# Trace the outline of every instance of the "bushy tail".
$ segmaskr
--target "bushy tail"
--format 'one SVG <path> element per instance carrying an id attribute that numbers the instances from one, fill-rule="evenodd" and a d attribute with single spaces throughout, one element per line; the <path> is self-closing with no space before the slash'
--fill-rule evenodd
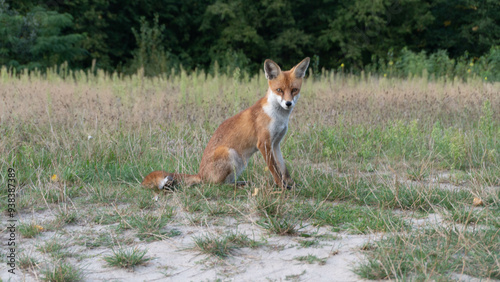
<path id="1" fill-rule="evenodd" d="M 190 186 L 201 183 L 202 181 L 201 176 L 200 178 L 198 174 L 194 175 L 188 174 L 172 173 L 171 176 L 173 177 L 173 181 L 179 183 L 180 181 L 183 185 L 187 186 Z"/>
<path id="2" fill-rule="evenodd" d="M 169 188 L 174 186 L 180 183 L 183 185 L 188 186 L 194 185 L 202 182 L 201 178 L 197 175 L 184 174 L 176 173 L 168 173 L 164 171 L 153 171 L 145 177 L 141 184 L 147 188 L 154 189 L 158 189 Z"/>

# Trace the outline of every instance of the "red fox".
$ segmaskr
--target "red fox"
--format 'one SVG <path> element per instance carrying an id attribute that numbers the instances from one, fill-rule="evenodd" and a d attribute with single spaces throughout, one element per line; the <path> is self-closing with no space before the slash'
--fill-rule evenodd
<path id="1" fill-rule="evenodd" d="M 291 189 L 294 185 L 284 161 L 279 144 L 287 132 L 289 117 L 299 98 L 303 78 L 311 60 L 307 57 L 289 71 L 282 71 L 276 63 L 268 59 L 264 63 L 264 68 L 269 87 L 266 96 L 257 101 L 254 105 L 226 120 L 221 124 L 210 139 L 202 157 L 198 174 L 193 175 L 176 173 L 168 173 L 164 171 L 154 171 L 147 175 L 142 182 L 143 186 L 152 189 L 160 189 L 172 187 L 180 182 L 187 186 L 202 183 L 236 183 L 238 177 L 246 167 L 250 157 L 259 150 L 263 156 L 276 184 L 282 188 Z"/>

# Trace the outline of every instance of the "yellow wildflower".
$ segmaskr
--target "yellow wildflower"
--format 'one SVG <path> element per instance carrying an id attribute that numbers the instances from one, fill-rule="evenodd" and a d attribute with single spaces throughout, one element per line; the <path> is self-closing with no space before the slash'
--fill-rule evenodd
<path id="1" fill-rule="evenodd" d="M 58 177 L 56 174 L 52 175 L 51 180 L 51 181 L 55 182 L 58 181 Z"/>

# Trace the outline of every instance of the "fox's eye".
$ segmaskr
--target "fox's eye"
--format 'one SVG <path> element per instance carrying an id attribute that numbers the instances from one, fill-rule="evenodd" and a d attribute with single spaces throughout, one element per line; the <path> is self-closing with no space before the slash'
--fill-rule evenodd
<path id="1" fill-rule="evenodd" d="M 297 88 L 293 88 L 292 91 L 292 93 L 294 93 L 298 91 L 298 89 Z"/>
<path id="2" fill-rule="evenodd" d="M 283 92 L 281 88 L 276 89 L 277 92 L 282 93 Z"/>

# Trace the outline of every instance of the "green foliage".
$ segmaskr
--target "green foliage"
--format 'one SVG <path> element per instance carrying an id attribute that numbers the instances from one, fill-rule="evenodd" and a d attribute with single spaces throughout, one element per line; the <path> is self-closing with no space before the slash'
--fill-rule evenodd
<path id="1" fill-rule="evenodd" d="M 474 57 L 478 57 L 488 52 L 491 47 L 500 45 L 500 27 L 498 24 L 500 20 L 499 5 L 498 1 L 492 0 L 460 0 L 456 1 L 438 0 L 439 1 L 432 1 L 429 12 L 433 14 L 434 20 L 428 27 L 428 29 L 423 38 L 426 43 L 425 50 L 432 51 L 439 49 L 445 49 L 454 57 L 458 57 L 468 52 Z"/>
<path id="2" fill-rule="evenodd" d="M 2 0 L 0 6 L 0 21 L 10 24 L 0 26 L 0 64 L 20 68 L 42 68 L 68 61 L 71 68 L 95 68 L 132 74 L 143 67 L 145 75 L 155 75 L 174 71 L 201 69 L 212 73 L 219 72 L 231 74 L 238 68 L 243 73 L 255 73 L 260 70 L 263 59 L 272 58 L 287 68 L 306 56 L 314 58 L 311 70 L 318 75 L 323 68 L 357 72 L 364 70 L 401 76 L 420 75 L 425 71 L 430 75 L 467 78 L 473 75 L 495 81 L 499 80 L 499 66 L 500 24 L 500 5 L 494 0 L 461 0 L 453 2 L 442 0 L 428 2 L 420 0 L 385 0 L 381 1 L 357 0 L 348 2 L 330 1 L 302 1 L 280 0 L 255 2 L 219 0 L 201 1 L 194 0 L 162 3 L 152 0 L 138 1 L 126 0 L 83 0 L 50 2 L 44 5 L 35 0 L 11 1 L 12 9 Z"/>
<path id="3" fill-rule="evenodd" d="M 400 49 L 408 45 L 412 48 L 419 44 L 418 35 L 433 21 L 433 16 L 429 12 L 429 4 L 422 1 L 407 0 L 403 1 L 380 1 L 358 0 L 346 3 L 335 8 L 331 16 L 328 20 L 328 28 L 321 34 L 320 41 L 324 45 L 333 45 L 333 50 L 340 48 L 340 59 L 337 65 L 345 61 L 359 69 L 369 62 L 372 55 L 385 57 L 385 53 L 391 48 Z M 417 33 L 417 37 L 405 42 L 402 38 L 413 36 Z"/>
<path id="4" fill-rule="evenodd" d="M 416 76 L 421 77 L 432 77 L 437 78 L 442 77 L 453 78 L 457 77 L 466 80 L 478 77 L 482 80 L 487 81 L 498 81 L 500 78 L 499 65 L 500 67 L 500 47 L 492 46 L 489 52 L 478 58 L 472 58 L 467 51 L 464 55 L 457 58 L 451 58 L 446 50 L 438 50 L 434 53 L 428 55 L 425 51 L 416 53 L 405 47 L 401 51 L 398 56 L 394 58 L 391 54 L 386 55 L 391 59 L 387 62 L 383 59 L 373 58 L 372 63 L 367 66 L 368 70 L 391 76 L 403 77 L 404 78 Z"/>
<path id="5" fill-rule="evenodd" d="M 170 52 L 164 50 L 163 44 L 165 29 L 165 25 L 159 25 L 159 18 L 158 14 L 155 14 L 153 25 L 152 28 L 143 16 L 141 19 L 141 26 L 139 31 L 132 27 L 132 31 L 135 37 L 138 47 L 133 53 L 134 58 L 132 60 L 130 68 L 132 72 L 143 68 L 144 75 L 151 76 L 169 72 L 174 68 L 179 66 L 179 62 L 171 62 L 175 60 Z"/>
<path id="6" fill-rule="evenodd" d="M 36 69 L 44 69 L 48 67 L 60 65 L 66 62 L 71 62 L 78 61 L 82 56 L 84 51 L 79 44 L 83 37 L 81 34 L 71 33 L 64 32 L 73 25 L 73 17 L 69 14 L 65 13 L 61 14 L 38 6 L 31 8 L 25 15 L 21 15 L 15 11 L 10 10 L 9 6 L 2 0 L 0 3 L 0 23 L 0 65 L 4 65 L 17 71 L 25 69 L 31 70 Z"/>

